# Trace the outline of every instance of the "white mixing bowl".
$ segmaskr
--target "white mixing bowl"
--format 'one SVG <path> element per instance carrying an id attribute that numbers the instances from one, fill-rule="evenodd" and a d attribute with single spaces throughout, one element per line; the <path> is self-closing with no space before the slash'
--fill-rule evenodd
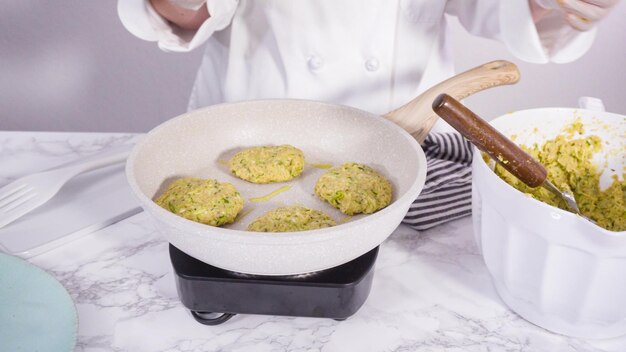
<path id="1" fill-rule="evenodd" d="M 510 308 L 529 321 L 551 331 L 571 336 L 587 338 L 608 338 L 626 334 L 626 232 L 612 232 L 599 227 L 573 214 L 551 206 L 527 196 L 513 188 L 498 177 L 475 149 L 476 155 L 473 162 L 473 210 L 474 232 L 497 291 L 502 299 Z M 509 137 L 516 136 L 516 143 L 530 145 L 553 138 L 578 116 L 584 124 L 586 135 L 599 135 L 605 143 L 595 161 L 604 166 L 605 171 L 601 179 L 601 186 L 610 180 L 611 168 L 619 175 L 625 171 L 626 137 L 626 116 L 580 109 L 547 108 L 521 111 L 505 115 L 491 121 L 492 125 Z"/>

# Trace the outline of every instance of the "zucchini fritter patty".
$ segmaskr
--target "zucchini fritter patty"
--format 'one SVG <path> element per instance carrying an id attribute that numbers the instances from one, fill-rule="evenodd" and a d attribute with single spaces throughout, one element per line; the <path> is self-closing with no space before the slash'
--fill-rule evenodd
<path id="1" fill-rule="evenodd" d="M 205 180 L 197 178 L 182 178 L 176 180 L 170 184 L 163 194 L 155 201 L 158 205 L 175 214 L 190 220 L 213 226 L 218 226 L 234 222 L 237 215 L 243 208 L 244 200 L 234 186 L 228 183 L 222 183 L 211 179 Z"/>
<path id="2" fill-rule="evenodd" d="M 392 187 L 390 182 L 384 177 L 367 165 L 356 163 L 345 163 L 341 167 L 332 169 L 321 176 L 318 180 L 315 186 L 315 193 L 322 199 L 326 201 L 339 210 L 348 215 L 352 215 L 360 213 L 370 214 L 389 205 L 392 197 Z"/>
<path id="3" fill-rule="evenodd" d="M 270 146 L 254 147 L 243 150 L 237 153 L 229 162 L 230 171 L 239 178 L 254 183 L 262 183 L 281 182 L 290 180 L 298 176 L 302 173 L 305 164 L 304 153 L 300 150 L 290 145 L 282 145 L 278 146 Z"/>
<path id="4" fill-rule="evenodd" d="M 264 214 L 253 221 L 248 227 L 248 231 L 261 232 L 293 232 L 310 230 L 328 227 L 335 226 L 336 222 L 326 214 L 320 211 L 299 206 L 288 206 L 274 209 Z"/>

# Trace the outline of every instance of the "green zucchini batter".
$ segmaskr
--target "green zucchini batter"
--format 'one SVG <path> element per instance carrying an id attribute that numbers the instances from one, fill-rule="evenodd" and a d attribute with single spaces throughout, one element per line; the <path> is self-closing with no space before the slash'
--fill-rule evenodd
<path id="1" fill-rule="evenodd" d="M 244 200 L 234 186 L 228 183 L 222 183 L 211 179 L 205 180 L 197 178 L 182 178 L 176 180 L 170 184 L 163 194 L 155 201 L 161 207 L 175 214 L 190 220 L 213 226 L 219 226 L 234 222 L 237 215 L 243 208 Z"/>
<path id="2" fill-rule="evenodd" d="M 302 172 L 305 164 L 304 153 L 300 150 L 290 145 L 282 145 L 278 146 L 267 146 L 248 148 L 237 153 L 229 162 L 229 167 L 231 172 L 238 177 L 249 182 L 261 184 L 266 183 L 287 181 L 299 176 Z"/>
<path id="3" fill-rule="evenodd" d="M 274 209 L 264 214 L 253 221 L 248 227 L 248 231 L 261 232 L 293 232 L 310 230 L 335 226 L 336 222 L 326 214 L 320 211 L 299 206 L 289 206 Z"/>
<path id="4" fill-rule="evenodd" d="M 581 213 L 595 221 L 598 225 L 611 231 L 626 231 L 626 173 L 620 182 L 614 175 L 614 181 L 604 192 L 600 188 L 600 176 L 602 172 L 592 163 L 593 154 L 599 151 L 602 147 L 601 139 L 595 135 L 584 138 L 574 138 L 574 134 L 583 134 L 583 125 L 578 121 L 566 128 L 562 134 L 540 146 L 535 143 L 532 147 L 520 146 L 542 164 L 548 170 L 548 178 L 559 190 L 568 190 L 573 193 Z M 502 179 L 517 189 L 543 202 L 570 211 L 564 201 L 543 187 L 530 188 L 498 164 L 494 170 Z"/>
<path id="5" fill-rule="evenodd" d="M 349 216 L 360 213 L 370 214 L 385 207 L 390 204 L 392 196 L 392 187 L 390 182 L 384 177 L 367 165 L 356 163 L 346 163 L 339 167 L 330 170 L 322 175 L 316 183 L 314 191 L 319 197 Z"/>

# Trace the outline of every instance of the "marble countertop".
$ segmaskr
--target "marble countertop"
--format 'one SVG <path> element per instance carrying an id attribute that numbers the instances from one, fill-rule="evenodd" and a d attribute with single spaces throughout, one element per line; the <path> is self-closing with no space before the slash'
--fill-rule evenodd
<path id="1" fill-rule="evenodd" d="M 373 286 L 365 304 L 355 315 L 341 322 L 329 319 L 239 315 L 220 326 L 205 326 L 196 322 L 178 300 L 165 240 L 160 236 L 143 212 L 28 260 L 55 276 L 69 292 L 75 303 L 79 318 L 77 351 L 467 351 L 626 351 L 626 339 L 586 341 L 554 334 L 528 323 L 506 307 L 498 297 L 473 238 L 470 217 L 420 233 L 401 225 L 381 246 L 375 270 Z M 129 134 L 0 132 L 0 186 L 21 175 L 44 169 L 136 137 Z"/>

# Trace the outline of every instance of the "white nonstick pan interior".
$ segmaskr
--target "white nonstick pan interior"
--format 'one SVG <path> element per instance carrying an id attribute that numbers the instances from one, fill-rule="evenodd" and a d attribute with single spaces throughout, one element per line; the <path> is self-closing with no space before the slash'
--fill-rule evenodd
<path id="1" fill-rule="evenodd" d="M 202 261 L 230 270 L 258 274 L 283 275 L 314 271 L 342 264 L 365 253 L 382 242 L 400 222 L 412 201 L 417 197 L 425 181 L 426 165 L 424 154 L 416 140 L 399 127 L 383 118 L 352 108 L 308 101 L 288 100 L 269 100 L 217 105 L 185 114 L 164 123 L 153 130 L 139 143 L 128 160 L 127 171 L 130 185 L 148 212 L 154 217 L 167 239 L 180 249 Z M 315 181 L 326 170 L 307 164 L 301 177 L 288 182 L 259 185 L 240 180 L 231 174 L 225 162 L 238 151 L 249 146 L 291 144 L 303 150 L 308 164 L 330 164 L 338 166 L 345 162 L 358 162 L 370 165 L 389 179 L 393 185 L 393 201 L 390 206 L 372 215 L 362 215 L 349 218 L 315 196 L 313 192 Z M 152 201 L 172 179 L 188 176 L 213 179 L 234 184 L 247 201 L 242 213 L 250 212 L 235 223 L 221 228 L 212 227 L 186 220 L 158 207 Z M 244 231 L 250 222 L 268 210 L 285 205 L 300 205 L 324 211 L 341 224 L 332 228 L 292 233 L 255 233 Z M 250 202 L 249 199 L 266 195 L 284 185 L 291 188 L 266 202 Z"/>

